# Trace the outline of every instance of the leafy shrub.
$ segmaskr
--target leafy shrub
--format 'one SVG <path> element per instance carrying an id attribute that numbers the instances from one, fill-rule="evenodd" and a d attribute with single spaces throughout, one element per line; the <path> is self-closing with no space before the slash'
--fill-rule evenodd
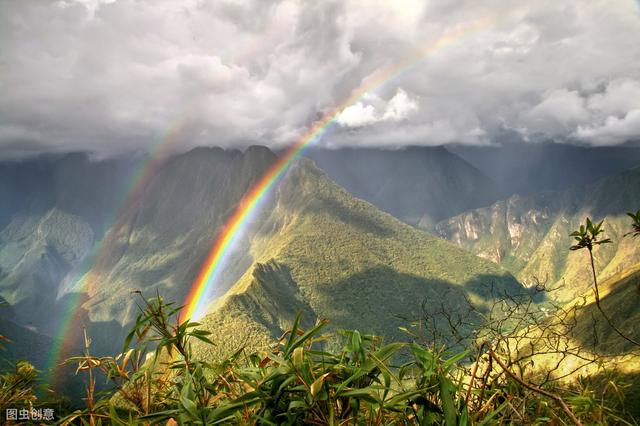
<path id="1" fill-rule="evenodd" d="M 247 353 L 242 348 L 224 361 L 212 363 L 194 358 L 191 348 L 193 338 L 211 344 L 207 332 L 198 329 L 198 323 L 178 319 L 179 309 L 157 297 L 145 301 L 135 326 L 125 343 L 123 353 L 113 358 L 90 356 L 88 339 L 84 355 L 68 360 L 78 364 L 78 371 L 88 372 L 87 408 L 69 414 L 61 423 L 132 425 L 136 424 L 197 425 L 229 424 L 234 425 L 351 425 L 410 425 L 532 424 L 596 422 L 600 424 L 632 424 L 625 420 L 624 408 L 607 406 L 610 394 L 618 395 L 621 385 L 611 378 L 596 393 L 594 384 L 586 379 L 573 386 L 560 387 L 558 382 L 543 388 L 528 382 L 523 367 L 506 363 L 502 348 L 485 345 L 472 358 L 469 351 L 450 353 L 414 343 L 384 342 L 376 336 L 364 335 L 355 330 L 343 330 L 339 333 L 343 343 L 342 350 L 330 352 L 323 348 L 328 336 L 322 333 L 326 323 L 320 322 L 306 330 L 300 329 L 300 315 L 289 331 L 267 351 Z M 101 396 L 93 395 L 92 386 L 97 370 L 114 383 L 113 391 Z M 134 348 L 128 348 L 135 338 Z"/>

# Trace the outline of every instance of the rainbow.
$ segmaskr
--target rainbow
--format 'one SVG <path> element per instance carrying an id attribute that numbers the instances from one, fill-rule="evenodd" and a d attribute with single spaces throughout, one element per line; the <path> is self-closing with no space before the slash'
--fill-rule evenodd
<path id="1" fill-rule="evenodd" d="M 228 256 L 239 236 L 243 234 L 252 215 L 257 210 L 271 188 L 277 184 L 289 168 L 303 153 L 305 149 L 320 140 L 330 129 L 342 111 L 359 100 L 366 94 L 391 81 L 428 56 L 461 39 L 488 27 L 489 20 L 479 20 L 464 28 L 459 28 L 440 38 L 426 48 L 416 52 L 398 65 L 379 72 L 363 82 L 358 90 L 354 91 L 350 97 L 319 120 L 269 168 L 259 181 L 254 184 L 241 200 L 219 234 L 188 293 L 180 318 L 195 319 L 201 316 L 206 308 L 209 293 Z M 81 335 L 80 328 L 84 320 L 81 295 L 94 293 L 100 273 L 107 269 L 107 263 L 121 230 L 125 227 L 144 190 L 167 157 L 186 124 L 182 118 L 174 122 L 155 145 L 146 161 L 142 162 L 131 178 L 131 183 L 123 193 L 122 200 L 114 210 L 113 224 L 101 242 L 96 245 L 89 257 L 87 271 L 75 287 L 55 338 L 45 371 L 48 379 L 44 381 L 50 384 L 53 375 L 65 357 L 65 345 L 73 343 L 75 336 Z"/>
<path id="2" fill-rule="evenodd" d="M 487 27 L 488 21 L 478 21 L 466 28 L 457 30 L 438 39 L 427 48 L 420 51 L 398 65 L 379 73 L 361 85 L 347 100 L 324 115 L 322 119 L 314 123 L 310 129 L 277 160 L 249 190 L 240 201 L 235 210 L 224 225 L 188 293 L 180 316 L 181 320 L 196 320 L 204 314 L 210 300 L 209 295 L 235 243 L 246 230 L 251 218 L 272 189 L 282 178 L 291 166 L 303 153 L 306 149 L 319 141 L 331 128 L 343 110 L 354 104 L 372 91 L 395 79 L 415 64 L 445 47 L 454 43 L 469 35 Z"/>
<path id="3" fill-rule="evenodd" d="M 62 360 L 66 358 L 65 347 L 72 348 L 74 339 L 82 334 L 81 327 L 85 319 L 81 308 L 83 301 L 81 295 L 86 294 L 91 295 L 94 291 L 101 273 L 106 269 L 108 261 L 117 241 L 119 235 L 134 212 L 136 206 L 148 184 L 169 155 L 175 142 L 179 140 L 186 123 L 185 119 L 181 118 L 172 125 L 159 140 L 145 160 L 141 162 L 131 176 L 129 185 L 124 189 L 120 200 L 112 211 L 114 213 L 109 223 L 108 231 L 100 242 L 94 246 L 89 256 L 80 278 L 70 295 L 65 314 L 60 321 L 45 369 L 45 383 L 53 385 L 56 379 L 55 373 Z"/>

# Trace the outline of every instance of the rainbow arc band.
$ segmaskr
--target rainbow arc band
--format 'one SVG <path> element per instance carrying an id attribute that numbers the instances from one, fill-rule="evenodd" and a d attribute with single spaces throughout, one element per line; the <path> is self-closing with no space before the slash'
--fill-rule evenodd
<path id="1" fill-rule="evenodd" d="M 327 113 L 318 121 L 270 167 L 257 183 L 246 193 L 220 232 L 187 295 L 180 319 L 198 320 L 205 312 L 210 292 L 235 243 L 246 229 L 253 214 L 257 211 L 269 192 L 282 178 L 293 163 L 303 154 L 305 149 L 317 143 L 331 128 L 342 111 L 359 100 L 365 95 L 388 84 L 427 57 L 463 39 L 486 29 L 510 15 L 505 13 L 498 19 L 478 19 L 467 25 L 458 27 L 436 40 L 427 47 L 417 51 L 399 64 L 377 73 L 367 79 L 342 103 Z M 96 246 L 90 257 L 91 261 L 86 273 L 78 284 L 69 305 L 53 344 L 45 372 L 49 375 L 45 381 L 51 384 L 65 354 L 63 348 L 66 343 L 73 341 L 74 332 L 82 324 L 83 316 L 81 294 L 93 294 L 100 274 L 105 270 L 121 230 L 126 226 L 128 218 L 133 211 L 148 184 L 168 156 L 172 146 L 186 125 L 185 117 L 189 116 L 185 112 L 169 129 L 155 146 L 151 154 L 134 175 L 128 190 L 124 192 L 123 200 L 114 211 L 116 215 L 112 226 L 101 243 Z"/>
<path id="2" fill-rule="evenodd" d="M 246 230 L 252 216 L 266 198 L 271 189 L 279 182 L 293 164 L 307 148 L 318 142 L 332 127 L 343 110 L 354 104 L 366 94 L 392 81 L 424 58 L 465 37 L 488 27 L 488 21 L 484 20 L 475 22 L 469 26 L 442 37 L 427 48 L 396 66 L 380 73 L 369 80 L 358 89 L 344 102 L 332 110 L 316 123 L 270 167 L 258 182 L 254 184 L 240 201 L 234 212 L 224 225 L 191 287 L 184 303 L 181 320 L 198 320 L 205 312 L 209 300 L 208 296 L 219 275 L 223 269 L 235 242 Z"/>

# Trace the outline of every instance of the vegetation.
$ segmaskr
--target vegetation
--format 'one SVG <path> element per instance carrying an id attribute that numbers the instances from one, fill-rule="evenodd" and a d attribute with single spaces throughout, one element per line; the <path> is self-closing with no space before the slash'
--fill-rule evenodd
<path id="1" fill-rule="evenodd" d="M 593 255 L 593 248 L 598 245 L 611 243 L 611 239 L 607 238 L 602 239 L 600 236 L 604 231 L 602 227 L 605 220 L 603 220 L 596 224 L 587 217 L 585 225 L 581 225 L 579 229 L 570 234 L 578 243 L 570 247 L 570 250 L 576 250 L 587 249 L 589 256 L 594 286 L 595 303 L 597 308 L 610 326 L 620 337 L 637 346 L 640 346 L 640 344 L 623 333 L 614 325 L 609 316 L 603 309 L 600 302 L 600 293 L 598 285 L 597 275 Z M 628 213 L 634 220 L 633 227 L 636 228 L 636 215 Z"/>
<path id="2" fill-rule="evenodd" d="M 430 303 L 441 299 L 443 293 L 447 293 L 451 306 L 464 303 L 467 297 L 478 307 L 491 303 L 491 296 L 481 284 L 494 282 L 495 286 L 511 293 L 522 292 L 522 286 L 508 272 L 489 261 L 476 257 L 454 245 L 413 228 L 376 209 L 368 203 L 357 199 L 328 179 L 324 173 L 306 161 L 301 161 L 280 185 L 272 208 L 263 208 L 263 216 L 255 221 L 261 225 L 252 244 L 253 264 L 219 302 L 212 314 L 202 319 L 204 328 L 212 332 L 213 340 L 221 343 L 213 348 L 197 344 L 194 349 L 204 359 L 223 359 L 243 344 L 249 350 L 259 349 L 291 328 L 298 310 L 303 312 L 302 323 L 305 328 L 311 327 L 317 319 L 328 319 L 327 331 L 367 327 L 366 331 L 392 341 L 401 340 L 405 337 L 398 327 L 406 326 L 405 318 L 418 317 L 423 301 Z M 331 338 L 331 350 L 339 350 L 341 345 L 337 338 Z"/>
<path id="3" fill-rule="evenodd" d="M 504 296 L 485 314 L 486 326 L 464 350 L 451 350 L 454 344 L 416 333 L 416 326 L 407 331 L 410 341 L 386 343 L 383 339 L 353 330 L 338 331 L 343 346 L 337 351 L 327 350 L 326 322 L 321 321 L 306 329 L 301 328 L 301 316 L 297 316 L 290 330 L 264 351 L 249 351 L 241 348 L 227 358 L 217 361 L 198 357 L 193 349 L 197 342 L 211 347 L 210 334 L 196 323 L 178 321 L 178 308 L 160 298 L 143 299 L 135 326 L 124 343 L 122 353 L 114 357 L 95 357 L 90 352 L 90 340 L 85 336 L 85 353 L 69 360 L 87 380 L 85 408 L 68 413 L 59 422 L 63 425 L 211 424 L 262 425 L 279 424 L 363 425 L 404 424 L 408 425 L 511 424 L 636 424 L 625 398 L 629 383 L 613 371 L 582 377 L 571 371 L 571 381 L 559 380 L 559 367 L 546 367 L 546 377 L 532 366 L 544 355 L 550 354 L 581 358 L 587 365 L 597 361 L 580 348 L 568 346 L 570 336 L 562 331 L 581 307 L 548 317 L 532 301 L 533 297 Z M 106 379 L 114 385 L 108 392 L 99 393 L 95 391 L 96 381 Z M 450 331 L 464 330 L 450 314 Z M 535 353 L 522 349 L 535 347 Z"/>
<path id="4" fill-rule="evenodd" d="M 626 236 L 631 235 L 635 237 L 640 236 L 640 208 L 638 211 L 634 213 L 632 212 L 628 212 L 627 215 L 628 216 L 632 219 L 632 225 L 631 223 L 632 231 L 624 235 Z"/>
<path id="5" fill-rule="evenodd" d="M 33 387 L 36 377 L 36 370 L 32 365 L 25 361 L 19 361 L 15 366 L 14 371 L 6 372 L 0 376 L 0 413 L 4 414 L 6 409 L 12 408 L 17 406 L 28 407 L 30 408 L 35 398 Z M 4 349 L 1 343 L 10 341 L 4 336 L 0 334 L 0 350 Z"/>
<path id="6" fill-rule="evenodd" d="M 523 377 L 524 365 L 513 365 L 501 347 L 485 343 L 482 356 L 472 358 L 468 350 L 455 353 L 413 342 L 386 343 L 377 337 L 346 330 L 341 331 L 343 346 L 338 352 L 328 352 L 322 347 L 327 337 L 321 333 L 326 323 L 320 322 L 306 330 L 300 329 L 300 316 L 296 319 L 291 330 L 267 351 L 247 353 L 241 349 L 226 360 L 211 364 L 195 358 L 191 349 L 193 338 L 211 344 L 207 332 L 198 330 L 198 323 L 179 322 L 176 309 L 158 297 L 144 302 L 141 313 L 122 354 L 114 358 L 94 358 L 87 349 L 82 356 L 71 359 L 88 377 L 86 408 L 69 414 L 60 424 L 176 424 L 297 425 L 306 424 L 329 425 L 375 425 L 398 424 L 413 425 L 528 424 L 567 423 L 633 424 L 630 417 L 626 420 L 618 382 L 613 377 L 602 387 L 586 378 L 575 386 L 546 385 L 539 387 Z M 115 383 L 114 389 L 97 400 L 93 389 L 98 370 Z M 133 349 L 127 347 L 134 338 L 137 342 Z"/>
<path id="7" fill-rule="evenodd" d="M 636 190 L 640 184 L 640 168 L 638 167 L 606 177 L 594 183 L 566 190 L 540 193 L 527 196 L 516 195 L 485 208 L 474 210 L 441 222 L 437 227 L 438 235 L 463 247 L 480 256 L 494 261 L 507 269 L 523 283 L 530 283 L 535 275 L 559 290 L 553 294 L 559 301 L 568 302 L 593 287 L 591 268 L 584 268 L 584 252 L 567 251 L 567 235 L 585 223 L 585 217 L 606 218 L 607 236 L 612 239 L 612 243 L 601 246 L 594 252 L 594 259 L 599 281 L 603 281 L 640 262 L 640 252 L 632 238 L 622 238 L 629 230 L 629 218 L 625 213 L 631 205 L 640 205 L 640 193 Z"/>
<path id="8" fill-rule="evenodd" d="M 91 353 L 91 340 L 85 332 L 83 353 L 68 360 L 87 381 L 83 408 L 63 412 L 59 424 L 272 425 L 361 425 L 636 424 L 634 407 L 627 399 L 639 386 L 613 367 L 621 358 L 603 356 L 597 344 L 589 345 L 584 338 L 599 327 L 592 309 L 607 321 L 607 329 L 634 346 L 636 337 L 619 325 L 618 316 L 609 314 L 608 307 L 629 293 L 600 285 L 593 249 L 610 241 L 602 236 L 604 224 L 590 221 L 570 235 L 577 241 L 571 250 L 588 250 L 595 302 L 575 301 L 566 306 L 551 302 L 542 305 L 536 302 L 556 289 L 535 278 L 531 291 L 513 285 L 510 276 L 459 250 L 374 212 L 367 204 L 341 194 L 337 188 L 323 179 L 306 179 L 305 173 L 319 173 L 313 169 L 301 169 L 289 177 L 307 190 L 305 197 L 287 200 L 286 183 L 280 212 L 265 223 L 280 232 L 271 232 L 254 246 L 277 257 L 255 265 L 252 275 L 245 275 L 203 324 L 178 319 L 180 308 L 159 296 L 140 299 L 139 314 L 118 356 L 96 356 Z M 29 363 L 19 361 L 14 370 L 0 376 L 0 406 L 32 407 L 37 402 L 33 388 L 37 372 Z M 394 269 L 379 268 L 372 253 L 384 254 Z M 237 336 L 248 330 L 262 339 L 244 342 Z M 634 237 L 640 228 L 640 212 L 631 214 Z M 422 307 L 423 318 L 412 322 L 415 306 Z M 343 266 L 335 251 L 353 257 Z M 99 393 L 97 384 L 106 379 L 111 387 Z M 487 276 L 496 279 L 484 288 L 478 284 Z M 357 331 L 357 324 L 373 330 L 373 335 Z M 336 318 L 332 328 L 322 317 Z M 402 311 L 404 305 L 406 317 L 389 317 Z M 416 242 L 415 253 L 409 253 L 410 242 Z M 327 198 L 335 204 L 325 212 Z M 272 335 L 280 330 L 281 337 L 271 340 Z"/>

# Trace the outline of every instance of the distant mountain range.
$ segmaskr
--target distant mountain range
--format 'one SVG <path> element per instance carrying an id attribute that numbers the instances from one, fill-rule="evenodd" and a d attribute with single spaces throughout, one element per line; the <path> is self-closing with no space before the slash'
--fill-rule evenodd
<path id="1" fill-rule="evenodd" d="M 594 183 L 590 196 L 568 186 L 586 183 L 605 170 L 618 172 L 634 161 L 637 151 L 611 151 L 606 168 L 553 181 L 556 192 L 537 193 L 551 184 L 545 177 L 525 187 L 519 180 L 512 154 L 499 158 L 468 154 L 477 148 L 415 148 L 393 151 L 375 149 L 311 150 L 289 173 L 267 199 L 231 255 L 231 260 L 216 284 L 217 299 L 204 323 L 221 340 L 232 332 L 236 339 L 216 349 L 224 352 L 243 342 L 259 345 L 285 331 L 298 311 L 303 311 L 306 325 L 318 318 L 330 318 L 334 328 L 347 327 L 399 338 L 398 327 L 421 314 L 422 304 L 434 299 L 459 306 L 467 297 L 480 307 L 491 299 L 484 286 L 491 283 L 512 292 L 522 290 L 514 275 L 527 284 L 534 274 L 556 284 L 565 279 L 567 299 L 588 287 L 580 253 L 567 254 L 568 231 L 588 214 L 607 218 L 605 228 L 617 243 L 598 251 L 598 266 L 603 279 L 640 260 L 630 239 L 620 239 L 627 226 L 622 213 L 640 207 L 638 170 L 620 173 Z M 252 147 L 243 151 L 201 147 L 172 157 L 159 166 L 127 202 L 126 194 L 146 158 L 119 158 L 97 161 L 84 154 L 45 156 L 0 165 L 0 294 L 11 306 L 0 310 L 0 327 L 21 326 L 48 342 L 60 331 L 60 320 L 73 306 L 73 300 L 80 300 L 81 319 L 75 326 L 88 325 L 98 351 L 113 352 L 138 310 L 131 292 L 137 289 L 150 296 L 157 290 L 167 299 L 181 303 L 197 274 L 214 240 L 243 195 L 278 157 L 266 147 Z M 546 145 L 530 149 L 579 153 L 577 164 L 548 160 L 554 176 L 562 176 L 562 168 L 578 170 L 581 159 L 592 156 L 581 148 Z M 521 166 L 522 174 L 544 161 L 545 155 L 531 158 L 532 166 Z M 535 192 L 497 201 L 502 193 Z M 445 241 L 416 228 L 436 230 Z"/>
<path id="2" fill-rule="evenodd" d="M 3 212 L 3 224 L 0 233 L 0 293 L 13 307 L 5 317 L 49 338 L 58 334 L 61 319 L 78 299 L 85 317 L 75 325 L 87 324 L 98 350 L 107 349 L 122 336 L 138 310 L 131 292 L 139 289 L 149 296 L 159 290 L 166 299 L 181 302 L 198 272 L 219 230 L 249 187 L 260 178 L 277 156 L 265 147 L 252 147 L 245 151 L 201 148 L 168 159 L 126 206 L 124 193 L 142 160 L 113 159 L 96 163 L 83 154 L 41 158 L 0 165 L 5 199 L 13 201 Z M 266 265 L 255 281 L 273 287 L 264 276 L 283 277 L 287 272 L 296 288 L 308 290 L 324 284 L 322 294 L 329 299 L 332 284 L 340 301 L 347 292 L 355 297 L 364 295 L 369 282 L 372 293 L 366 304 L 350 303 L 367 308 L 352 323 L 372 324 L 371 329 L 396 334 L 399 314 L 418 315 L 421 301 L 451 287 L 452 294 L 473 293 L 479 281 L 496 280 L 510 286 L 519 286 L 513 277 L 500 268 L 400 222 L 340 188 L 306 159 L 280 185 L 234 251 L 230 265 L 222 274 L 216 288 L 220 297 L 236 282 L 250 282 L 259 263 Z M 311 294 L 294 293 L 310 307 L 310 315 L 326 316 L 341 324 L 339 317 L 349 311 L 347 307 L 329 309 L 327 303 L 316 305 Z M 382 329 L 380 312 L 385 312 L 389 326 Z M 106 333 L 110 336 L 108 341 L 98 338 Z"/>
<path id="3" fill-rule="evenodd" d="M 466 161 L 442 147 L 409 147 L 397 150 L 388 150 L 372 148 L 314 149 L 305 155 L 311 159 L 337 183 L 357 197 L 368 201 L 380 209 L 411 225 L 426 229 L 431 228 L 437 221 L 471 209 L 488 205 L 500 197 L 495 182 Z"/>
<path id="4" fill-rule="evenodd" d="M 409 224 L 431 231 L 435 223 L 463 212 L 488 205 L 515 194 L 530 195 L 549 190 L 563 190 L 589 183 L 640 164 L 640 148 L 629 146 L 603 147 L 586 147 L 557 143 L 517 143 L 507 141 L 495 146 L 481 146 L 453 145 L 433 147 L 413 146 L 395 150 L 375 148 L 312 149 L 306 154 L 337 183 L 357 197 L 369 202 Z"/>
<path id="5" fill-rule="evenodd" d="M 634 146 L 589 147 L 550 142 L 528 143 L 503 141 L 500 145 L 490 146 L 449 145 L 447 150 L 459 156 L 493 181 L 502 198 L 506 198 L 514 194 L 529 195 L 548 190 L 562 190 L 596 181 L 612 174 L 640 165 L 640 148 Z"/>
<path id="6" fill-rule="evenodd" d="M 531 283 L 536 278 L 554 286 L 561 286 L 563 298 L 570 299 L 590 286 L 591 280 L 587 254 L 581 251 L 571 252 L 567 249 L 572 243 L 569 234 L 583 224 L 587 216 L 598 221 L 603 219 L 606 236 L 612 239 L 613 243 L 595 248 L 596 266 L 601 279 L 606 279 L 640 262 L 640 252 L 637 240 L 622 236 L 630 231 L 630 220 L 624 213 L 640 209 L 640 166 L 602 179 L 595 182 L 566 190 L 545 192 L 529 196 L 516 195 L 487 207 L 474 210 L 443 221 L 436 226 L 436 234 L 459 245 L 484 258 L 489 259 L 507 268 L 524 283 Z"/>
<path id="7" fill-rule="evenodd" d="M 68 307 L 63 293 L 65 286 L 79 277 L 92 250 L 102 238 L 120 202 L 121 195 L 135 168 L 136 161 L 121 158 L 95 162 L 84 154 L 70 154 L 64 155 L 39 157 L 28 160 L 0 164 L 0 273 L 0 294 L 13 308 L 12 315 L 15 322 L 29 327 L 44 335 L 52 336 L 56 331 L 56 318 L 60 318 Z"/>

